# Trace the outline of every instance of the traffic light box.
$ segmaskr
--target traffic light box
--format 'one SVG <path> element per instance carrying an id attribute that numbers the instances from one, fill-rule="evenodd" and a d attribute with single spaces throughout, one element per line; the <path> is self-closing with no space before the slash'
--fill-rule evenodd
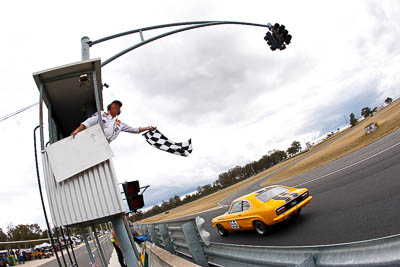
<path id="1" fill-rule="evenodd" d="M 286 30 L 284 25 L 279 25 L 277 22 L 273 27 L 272 24 L 268 24 L 268 27 L 270 31 L 267 32 L 265 37 L 264 38 L 267 43 L 270 47 L 272 51 L 273 51 L 279 48 L 281 50 L 285 49 L 288 44 L 290 43 L 292 37 L 288 32 L 288 30 Z"/>
<path id="2" fill-rule="evenodd" d="M 130 181 L 132 182 L 127 182 L 122 184 L 123 188 L 126 198 L 128 204 L 129 210 L 135 212 L 139 209 L 143 207 L 144 207 L 144 202 L 143 195 L 138 193 L 140 193 L 140 188 L 139 181 Z"/>

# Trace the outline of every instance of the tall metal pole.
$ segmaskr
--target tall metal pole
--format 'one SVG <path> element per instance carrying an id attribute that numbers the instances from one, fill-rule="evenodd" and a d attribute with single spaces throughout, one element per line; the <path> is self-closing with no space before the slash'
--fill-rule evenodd
<path id="1" fill-rule="evenodd" d="M 45 150 L 44 149 L 44 141 L 43 124 L 43 94 L 44 86 L 43 82 L 40 82 L 40 89 L 39 106 L 39 119 L 40 133 L 40 137 L 41 151 Z"/>
<path id="2" fill-rule="evenodd" d="M 128 267 L 139 267 L 139 264 L 137 260 L 134 252 L 132 248 L 132 245 L 128 236 L 128 233 L 125 227 L 122 216 L 117 216 L 119 217 L 114 217 L 112 220 L 112 224 L 118 240 L 122 252 Z"/>
<path id="3" fill-rule="evenodd" d="M 94 239 L 97 249 L 99 253 L 101 262 L 104 267 L 106 267 L 108 265 L 105 259 L 105 258 L 102 247 L 97 235 L 96 229 L 94 225 L 91 225 L 91 229 L 93 233 L 94 237 Z"/>
<path id="4" fill-rule="evenodd" d="M 62 248 L 61 239 L 59 235 L 57 227 L 55 227 L 55 231 L 57 240 L 60 248 L 60 251 L 64 265 L 66 266 L 64 267 L 67 267 L 67 265 L 64 255 Z"/>
<path id="5" fill-rule="evenodd" d="M 94 256 L 93 255 L 89 244 L 87 238 L 84 228 L 82 226 L 80 227 L 81 233 L 81 234 L 85 243 L 89 257 L 92 264 L 95 264 Z"/>
<path id="6" fill-rule="evenodd" d="M 93 81 L 95 97 L 96 107 L 98 115 L 98 121 L 100 126 L 104 133 L 104 128 L 101 114 L 100 103 L 100 99 L 99 92 L 97 84 L 97 78 L 96 73 L 94 70 L 92 73 L 93 77 Z"/>
<path id="7" fill-rule="evenodd" d="M 82 60 L 86 60 L 90 59 L 90 50 L 89 52 L 90 47 L 88 43 L 90 41 L 89 37 L 85 36 L 81 38 L 81 52 Z"/>
<path id="8" fill-rule="evenodd" d="M 71 266 L 74 264 L 71 257 L 68 247 L 69 243 L 70 244 L 69 240 L 66 239 L 64 233 L 62 229 L 62 226 L 59 227 L 61 234 L 62 238 L 67 252 L 69 260 L 71 264 Z"/>
<path id="9" fill-rule="evenodd" d="M 78 265 L 74 251 L 73 246 L 74 245 L 71 245 L 71 249 L 75 264 L 76 267 L 78 267 Z M 69 242 L 72 244 L 71 236 L 69 232 L 69 229 L 70 228 L 66 227 L 66 231 L 69 239 Z"/>
<path id="10" fill-rule="evenodd" d="M 126 229 L 128 233 L 128 236 L 131 243 L 131 245 L 133 249 L 137 259 L 139 260 L 140 258 L 136 245 L 134 241 L 128 221 L 125 216 L 124 218 L 123 216 L 123 221 Z"/>

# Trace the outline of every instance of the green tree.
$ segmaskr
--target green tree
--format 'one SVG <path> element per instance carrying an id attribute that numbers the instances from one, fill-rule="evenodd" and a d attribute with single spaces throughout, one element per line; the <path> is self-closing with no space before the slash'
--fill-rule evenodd
<path id="1" fill-rule="evenodd" d="M 363 109 L 362 107 L 361 114 L 364 118 L 366 118 L 372 114 L 372 112 L 370 108 L 368 107 L 364 107 Z"/>
<path id="2" fill-rule="evenodd" d="M 42 231 L 43 232 L 38 224 L 27 224 L 25 225 L 21 224 L 14 227 L 11 223 L 7 228 L 7 234 L 10 240 L 15 241 L 29 240 L 40 239 L 42 235 Z"/>
<path id="3" fill-rule="evenodd" d="M 42 233 L 41 236 L 41 238 L 49 238 L 48 231 L 46 228 Z"/>
<path id="4" fill-rule="evenodd" d="M 6 242 L 8 238 L 7 237 L 6 232 L 5 234 L 1 228 L 0 229 L 0 242 Z M 6 245 L 0 245 L 0 250 L 2 250 L 6 249 Z"/>
<path id="5" fill-rule="evenodd" d="M 295 140 L 295 141 L 292 142 L 291 146 L 287 149 L 287 153 L 291 155 L 298 153 L 300 150 L 301 152 L 301 144 L 300 142 Z"/>
<path id="6" fill-rule="evenodd" d="M 293 141 L 292 145 L 290 146 L 295 147 L 296 151 L 297 152 L 301 151 L 302 147 L 301 148 L 301 143 L 298 141 Z"/>
<path id="7" fill-rule="evenodd" d="M 289 147 L 287 150 L 287 154 L 292 155 L 294 155 L 296 153 L 296 149 L 293 147 Z"/>
<path id="8" fill-rule="evenodd" d="M 390 104 L 391 104 L 393 100 L 391 99 L 393 98 L 387 97 L 385 101 L 385 103 L 389 105 Z"/>
<path id="9" fill-rule="evenodd" d="M 223 187 L 226 187 L 234 183 L 233 182 L 233 181 L 231 176 L 226 172 L 219 174 L 217 182 Z"/>
<path id="10" fill-rule="evenodd" d="M 7 236 L 3 231 L 1 227 L 0 230 L 0 242 L 6 242 L 7 240 Z"/>
<path id="11" fill-rule="evenodd" d="M 351 113 L 350 116 L 350 124 L 352 127 L 356 125 L 357 123 L 357 119 L 355 117 L 354 113 Z"/>

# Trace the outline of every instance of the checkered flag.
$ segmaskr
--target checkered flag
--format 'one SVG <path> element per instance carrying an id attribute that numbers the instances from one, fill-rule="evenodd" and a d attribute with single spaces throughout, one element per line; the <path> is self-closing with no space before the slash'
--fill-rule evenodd
<path id="1" fill-rule="evenodd" d="M 170 140 L 159 131 L 157 129 L 153 131 L 148 131 L 145 133 L 143 135 L 148 143 L 153 146 L 161 150 L 174 154 L 182 156 L 189 156 L 193 149 L 192 146 L 192 142 L 190 138 L 187 142 L 176 143 Z"/>

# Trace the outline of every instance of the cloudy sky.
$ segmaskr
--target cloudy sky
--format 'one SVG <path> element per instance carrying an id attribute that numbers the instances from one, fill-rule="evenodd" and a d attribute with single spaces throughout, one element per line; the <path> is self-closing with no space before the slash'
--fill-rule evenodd
<path id="1" fill-rule="evenodd" d="M 174 195 L 193 191 L 197 186 L 213 182 L 218 174 L 232 167 L 258 159 L 272 149 L 286 149 L 294 139 L 303 144 L 346 124 L 345 120 L 352 111 L 359 117 L 362 106 L 381 106 L 387 96 L 397 98 L 400 94 L 400 45 L 400 3 L 396 1 L 258 1 L 188 1 L 124 1 L 111 5 L 106 1 L 32 1 L 4 1 L 0 4 L 1 42 L 2 59 L 0 63 L 1 82 L 0 89 L 0 117 L 38 101 L 39 94 L 32 77 L 34 72 L 80 60 L 80 38 L 86 35 L 92 40 L 128 30 L 165 23 L 202 20 L 232 20 L 265 24 L 278 22 L 286 25 L 293 38 L 287 50 L 271 52 L 263 39 L 266 29 L 257 27 L 228 25 L 209 27 L 177 34 L 146 45 L 116 60 L 102 69 L 103 81 L 111 86 L 103 91 L 105 105 L 116 98 L 123 102 L 121 120 L 133 126 L 155 125 L 171 139 L 179 142 L 192 138 L 194 151 L 187 159 L 156 150 L 148 145 L 141 136 L 122 133 L 111 145 L 116 156 L 114 162 L 119 182 L 138 179 L 142 185 L 152 186 L 145 194 L 145 202 L 150 205 Z M 33 129 L 38 123 L 38 107 L 29 110 L 0 123 L 1 138 L 0 219 L 0 227 L 4 230 L 8 224 L 37 223 L 45 227 L 38 191 L 34 162 Z M 91 58 L 100 57 L 104 60 L 141 40 L 138 34 L 95 45 L 91 49 Z M 143 33 L 146 39 L 166 31 L 165 29 Z"/>

